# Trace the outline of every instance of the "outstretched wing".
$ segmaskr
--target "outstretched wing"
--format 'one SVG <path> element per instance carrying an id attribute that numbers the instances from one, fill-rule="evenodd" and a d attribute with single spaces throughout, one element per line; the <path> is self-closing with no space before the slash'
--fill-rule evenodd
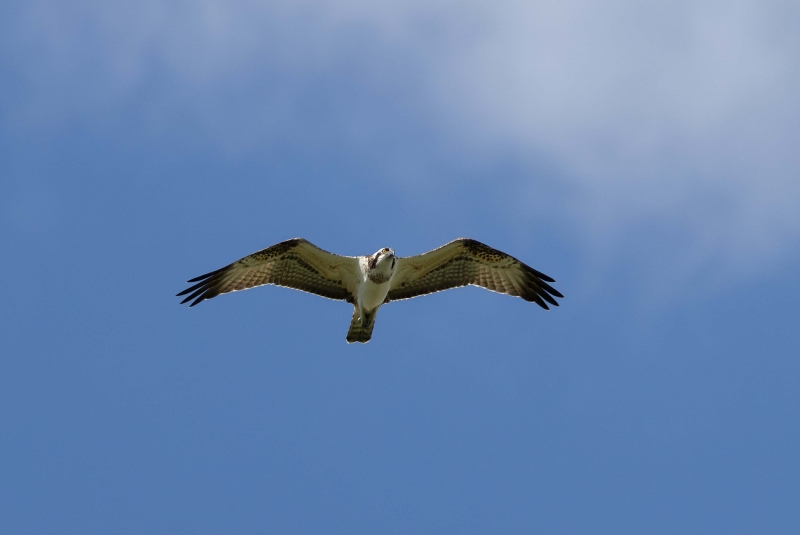
<path id="1" fill-rule="evenodd" d="M 266 284 L 273 284 L 297 289 L 333 299 L 352 300 L 358 276 L 358 259 L 354 257 L 339 256 L 323 250 L 301 238 L 295 238 L 277 244 L 247 256 L 222 268 L 187 281 L 197 283 L 176 295 L 179 296 L 188 295 L 180 304 L 193 300 L 190 306 L 225 293 L 247 289 Z"/>
<path id="2" fill-rule="evenodd" d="M 398 259 L 395 273 L 392 279 L 388 300 L 398 300 L 467 285 L 475 285 L 535 302 L 545 309 L 548 309 L 547 303 L 558 306 L 554 297 L 564 297 L 547 283 L 555 280 L 537 271 L 511 256 L 490 247 L 475 240 L 460 238 L 436 249 L 420 255 Z"/>

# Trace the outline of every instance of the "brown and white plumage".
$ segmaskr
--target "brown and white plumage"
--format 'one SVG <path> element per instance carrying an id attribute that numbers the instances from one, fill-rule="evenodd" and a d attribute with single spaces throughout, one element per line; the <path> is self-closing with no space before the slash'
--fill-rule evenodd
<path id="1" fill-rule="evenodd" d="M 461 238 L 421 255 L 398 259 L 397 266 L 388 295 L 388 300 L 400 300 L 462 286 L 471 285 L 479 286 L 493 291 L 521 297 L 526 300 L 535 302 L 547 310 L 547 303 L 558 306 L 553 296 L 564 297 L 546 282 L 556 282 L 551 278 L 537 271 L 511 256 L 471 239 Z"/>
<path id="2" fill-rule="evenodd" d="M 336 255 L 323 250 L 301 238 L 295 238 L 254 253 L 220 269 L 190 280 L 194 284 L 177 295 L 188 295 L 181 303 L 192 301 L 190 307 L 221 294 L 268 284 L 275 284 L 305 291 L 329 298 L 344 300 L 354 305 L 354 312 L 347 338 L 347 342 L 366 342 L 370 340 L 378 308 L 386 303 L 466 285 L 475 285 L 535 302 L 547 310 L 548 304 L 558 306 L 555 297 L 564 297 L 547 283 L 556 281 L 508 255 L 472 239 L 461 238 L 421 255 L 398 258 L 391 249 L 385 248 L 369 256 L 352 257 Z"/>
<path id="3" fill-rule="evenodd" d="M 193 300 L 190 307 L 221 294 L 271 284 L 288 287 L 312 293 L 332 299 L 348 300 L 355 290 L 359 275 L 357 258 L 336 255 L 323 250 L 301 238 L 295 238 L 277 244 L 247 256 L 222 268 L 187 281 L 197 283 L 176 295 L 180 296 L 190 294 L 180 304 Z"/>

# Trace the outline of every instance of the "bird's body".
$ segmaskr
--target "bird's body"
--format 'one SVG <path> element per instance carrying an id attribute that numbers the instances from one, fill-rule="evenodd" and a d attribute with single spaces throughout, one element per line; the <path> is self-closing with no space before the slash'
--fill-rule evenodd
<path id="1" fill-rule="evenodd" d="M 351 343 L 356 341 L 366 343 L 371 337 L 378 308 L 387 301 L 396 262 L 395 253 L 391 249 L 385 248 L 371 256 L 358 257 L 359 275 L 359 283 L 355 292 L 354 311 L 353 316 L 346 340 Z"/>
<path id="2" fill-rule="evenodd" d="M 354 305 L 354 311 L 347 337 L 348 342 L 367 342 L 371 337 L 377 311 L 385 303 L 465 285 L 475 285 L 535 302 L 547 310 L 547 303 L 558 306 L 553 296 L 564 297 L 546 283 L 555 281 L 508 255 L 474 240 L 461 238 L 425 254 L 404 258 L 397 258 L 392 249 L 385 248 L 369 256 L 352 257 L 336 255 L 320 249 L 302 238 L 295 238 L 254 253 L 220 269 L 188 281 L 197 283 L 177 295 L 188 295 L 181 303 L 193 300 L 190 306 L 224 293 L 270 284 L 290 287 L 333 299 L 342 299 Z"/>
<path id="3" fill-rule="evenodd" d="M 363 311 L 370 311 L 375 309 L 385 302 L 389 292 L 396 261 L 394 253 L 391 249 L 383 249 L 371 257 L 359 257 L 360 282 L 357 292 L 356 306 Z"/>

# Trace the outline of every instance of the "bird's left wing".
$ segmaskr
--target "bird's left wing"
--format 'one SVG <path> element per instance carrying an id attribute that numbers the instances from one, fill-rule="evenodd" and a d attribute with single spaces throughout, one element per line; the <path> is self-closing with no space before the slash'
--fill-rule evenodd
<path id="1" fill-rule="evenodd" d="M 222 268 L 187 281 L 195 284 L 176 295 L 181 296 L 189 294 L 180 304 L 193 300 L 190 306 L 225 293 L 247 289 L 266 284 L 273 284 L 297 289 L 333 299 L 352 300 L 359 274 L 358 258 L 336 255 L 323 250 L 301 238 L 294 238 L 277 244 L 252 254 Z"/>
<path id="2" fill-rule="evenodd" d="M 554 297 L 564 297 L 546 282 L 555 282 L 552 278 L 530 267 L 509 255 L 472 239 L 460 238 L 436 249 L 420 255 L 397 259 L 397 269 L 391 280 L 391 286 L 387 297 L 388 301 L 404 299 L 457 287 L 469 285 L 480 286 L 493 291 L 523 298 L 527 301 L 533 301 L 548 310 L 547 303 L 558 306 Z"/>

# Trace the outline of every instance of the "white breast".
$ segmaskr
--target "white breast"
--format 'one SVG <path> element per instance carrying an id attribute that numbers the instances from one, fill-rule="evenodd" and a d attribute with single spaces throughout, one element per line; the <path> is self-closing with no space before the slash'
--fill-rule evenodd
<path id="1" fill-rule="evenodd" d="M 361 271 L 361 282 L 358 289 L 357 296 L 357 303 L 361 311 L 371 311 L 383 304 L 388 294 L 391 285 L 391 281 L 379 284 L 372 281 L 367 277 L 367 272 L 366 259 L 362 259 L 360 263 Z"/>
<path id="2" fill-rule="evenodd" d="M 389 282 L 378 284 L 374 283 L 367 278 L 360 287 L 358 298 L 360 308 L 366 311 L 370 311 L 381 305 L 385 300 L 389 290 L 390 284 Z"/>

